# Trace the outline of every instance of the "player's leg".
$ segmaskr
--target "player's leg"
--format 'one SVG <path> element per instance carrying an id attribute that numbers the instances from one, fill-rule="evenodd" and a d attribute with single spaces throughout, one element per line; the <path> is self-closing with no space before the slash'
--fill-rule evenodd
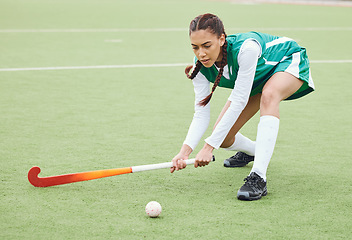
<path id="1" fill-rule="evenodd" d="M 226 148 L 231 147 L 234 143 L 236 139 L 236 135 L 239 131 L 249 119 L 251 119 L 258 111 L 260 107 L 260 104 L 261 94 L 257 94 L 254 96 L 250 97 L 246 106 L 231 129 L 221 145 L 221 148 Z M 216 126 L 218 122 L 219 122 L 226 111 L 229 107 L 231 102 L 229 100 L 224 107 L 215 125 Z"/>
<path id="2" fill-rule="evenodd" d="M 266 173 L 275 145 L 279 128 L 279 105 L 281 101 L 287 98 L 297 91 L 302 86 L 303 82 L 289 73 L 283 72 L 278 72 L 272 76 L 264 86 L 260 102 L 260 112 L 261 116 L 258 126 L 256 142 L 255 157 L 254 163 L 250 175 L 245 180 L 247 181 L 238 192 L 237 197 L 242 200 L 256 200 L 266 195 Z M 253 184 L 256 186 L 253 189 Z"/>
<path id="3" fill-rule="evenodd" d="M 303 81 L 286 72 L 278 72 L 271 77 L 264 87 L 260 103 L 260 112 L 261 118 L 258 125 L 257 138 L 257 146 L 260 145 L 256 150 L 255 162 L 253 166 L 252 172 L 256 172 L 266 180 L 266 170 L 273 152 L 279 128 L 279 105 L 281 101 L 287 98 L 297 91 L 302 85 Z"/>
<path id="4" fill-rule="evenodd" d="M 245 108 L 240 115 L 236 122 L 231 129 L 222 144 L 221 147 L 229 151 L 237 151 L 236 155 L 229 158 L 224 161 L 224 167 L 242 167 L 246 165 L 250 162 L 254 160 L 255 146 L 255 142 L 246 137 L 242 135 L 239 131 L 248 120 L 253 117 L 254 114 L 258 112 L 260 104 L 260 94 L 250 97 L 248 102 Z M 225 105 L 214 127 L 218 124 L 224 114 L 229 107 L 231 103 L 229 100 Z"/>

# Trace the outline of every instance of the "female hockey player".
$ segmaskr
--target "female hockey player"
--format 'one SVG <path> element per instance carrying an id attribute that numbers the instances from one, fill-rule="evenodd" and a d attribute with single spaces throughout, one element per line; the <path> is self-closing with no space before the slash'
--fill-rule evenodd
<path id="1" fill-rule="evenodd" d="M 205 141 L 204 147 L 196 155 L 195 167 L 208 165 L 212 158 L 214 149 L 224 148 L 224 149 L 239 152 L 234 156 L 224 161 L 224 165 L 228 167 L 243 166 L 254 159 L 253 166 L 250 173 L 245 179 L 245 184 L 237 191 L 237 198 L 241 200 L 256 200 L 267 194 L 266 179 L 266 172 L 275 146 L 279 128 L 279 105 L 281 101 L 299 98 L 314 90 L 314 85 L 311 77 L 308 59 L 305 48 L 301 47 L 292 39 L 285 37 L 279 37 L 257 32 L 241 33 L 227 36 L 222 22 L 218 17 L 212 14 L 203 14 L 191 21 L 189 29 L 190 42 L 196 58 L 193 67 L 186 67 L 186 74 L 193 82 L 195 94 L 195 113 L 189 128 L 188 133 L 179 153 L 172 159 L 173 165 L 170 171 L 180 170 L 186 167 L 184 160 L 188 158 L 199 142 L 206 130 L 210 120 L 210 101 L 217 86 L 233 89 L 215 124 L 212 134 Z M 260 120 L 258 124 L 256 142 L 252 141 L 239 133 L 240 128 L 260 109 Z M 210 91 L 210 81 L 213 85 Z"/>

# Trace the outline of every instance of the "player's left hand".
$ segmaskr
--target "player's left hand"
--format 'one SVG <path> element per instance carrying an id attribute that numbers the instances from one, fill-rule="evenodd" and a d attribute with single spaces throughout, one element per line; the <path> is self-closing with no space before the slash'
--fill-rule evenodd
<path id="1" fill-rule="evenodd" d="M 200 167 L 206 166 L 207 165 L 212 161 L 213 157 L 213 156 L 212 152 L 214 148 L 208 144 L 206 143 L 199 153 L 196 156 L 194 166 L 195 168 Z"/>

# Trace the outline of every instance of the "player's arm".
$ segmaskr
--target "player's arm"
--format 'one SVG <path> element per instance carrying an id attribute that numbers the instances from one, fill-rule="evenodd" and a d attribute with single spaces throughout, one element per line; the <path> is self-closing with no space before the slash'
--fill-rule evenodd
<path id="1" fill-rule="evenodd" d="M 208 150 L 210 145 L 213 148 L 218 149 L 222 143 L 232 127 L 235 123 L 248 102 L 252 87 L 254 79 L 258 58 L 260 57 L 261 51 L 260 45 L 254 40 L 247 40 L 242 46 L 238 58 L 239 69 L 238 73 L 234 88 L 231 93 L 230 97 L 228 99 L 231 103 L 229 108 L 228 108 L 223 116 L 214 129 L 212 135 L 205 140 Z M 207 153 L 207 156 L 212 156 L 212 153 Z"/>
<path id="2" fill-rule="evenodd" d="M 208 95 L 209 95 L 210 91 L 210 83 L 203 74 L 199 72 L 196 77 L 192 81 L 194 86 L 195 98 L 195 110 L 192 121 L 189 128 L 187 135 L 179 153 L 173 158 L 174 167 L 171 168 L 171 172 L 176 170 L 183 169 L 186 165 L 183 160 L 188 159 L 189 156 L 193 151 L 200 141 L 205 132 L 208 127 L 210 120 L 210 104 L 204 107 L 197 104 Z"/>

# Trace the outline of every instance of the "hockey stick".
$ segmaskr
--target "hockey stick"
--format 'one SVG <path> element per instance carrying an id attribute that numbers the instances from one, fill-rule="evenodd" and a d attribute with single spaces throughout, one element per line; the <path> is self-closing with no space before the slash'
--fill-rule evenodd
<path id="1" fill-rule="evenodd" d="M 165 168 L 170 168 L 173 166 L 172 162 L 164 162 L 166 163 L 153 164 L 121 168 L 103 170 L 99 170 L 86 172 L 76 173 L 61 175 L 46 177 L 38 177 L 38 175 L 42 170 L 36 166 L 31 168 L 28 173 L 28 179 L 31 184 L 36 187 L 48 187 L 57 185 L 61 185 L 71 183 L 90 180 L 107 177 L 113 176 L 144 171 L 160 169 Z M 196 159 L 189 159 L 185 161 L 187 165 L 194 164 Z M 214 155 L 212 161 L 216 161 Z"/>

